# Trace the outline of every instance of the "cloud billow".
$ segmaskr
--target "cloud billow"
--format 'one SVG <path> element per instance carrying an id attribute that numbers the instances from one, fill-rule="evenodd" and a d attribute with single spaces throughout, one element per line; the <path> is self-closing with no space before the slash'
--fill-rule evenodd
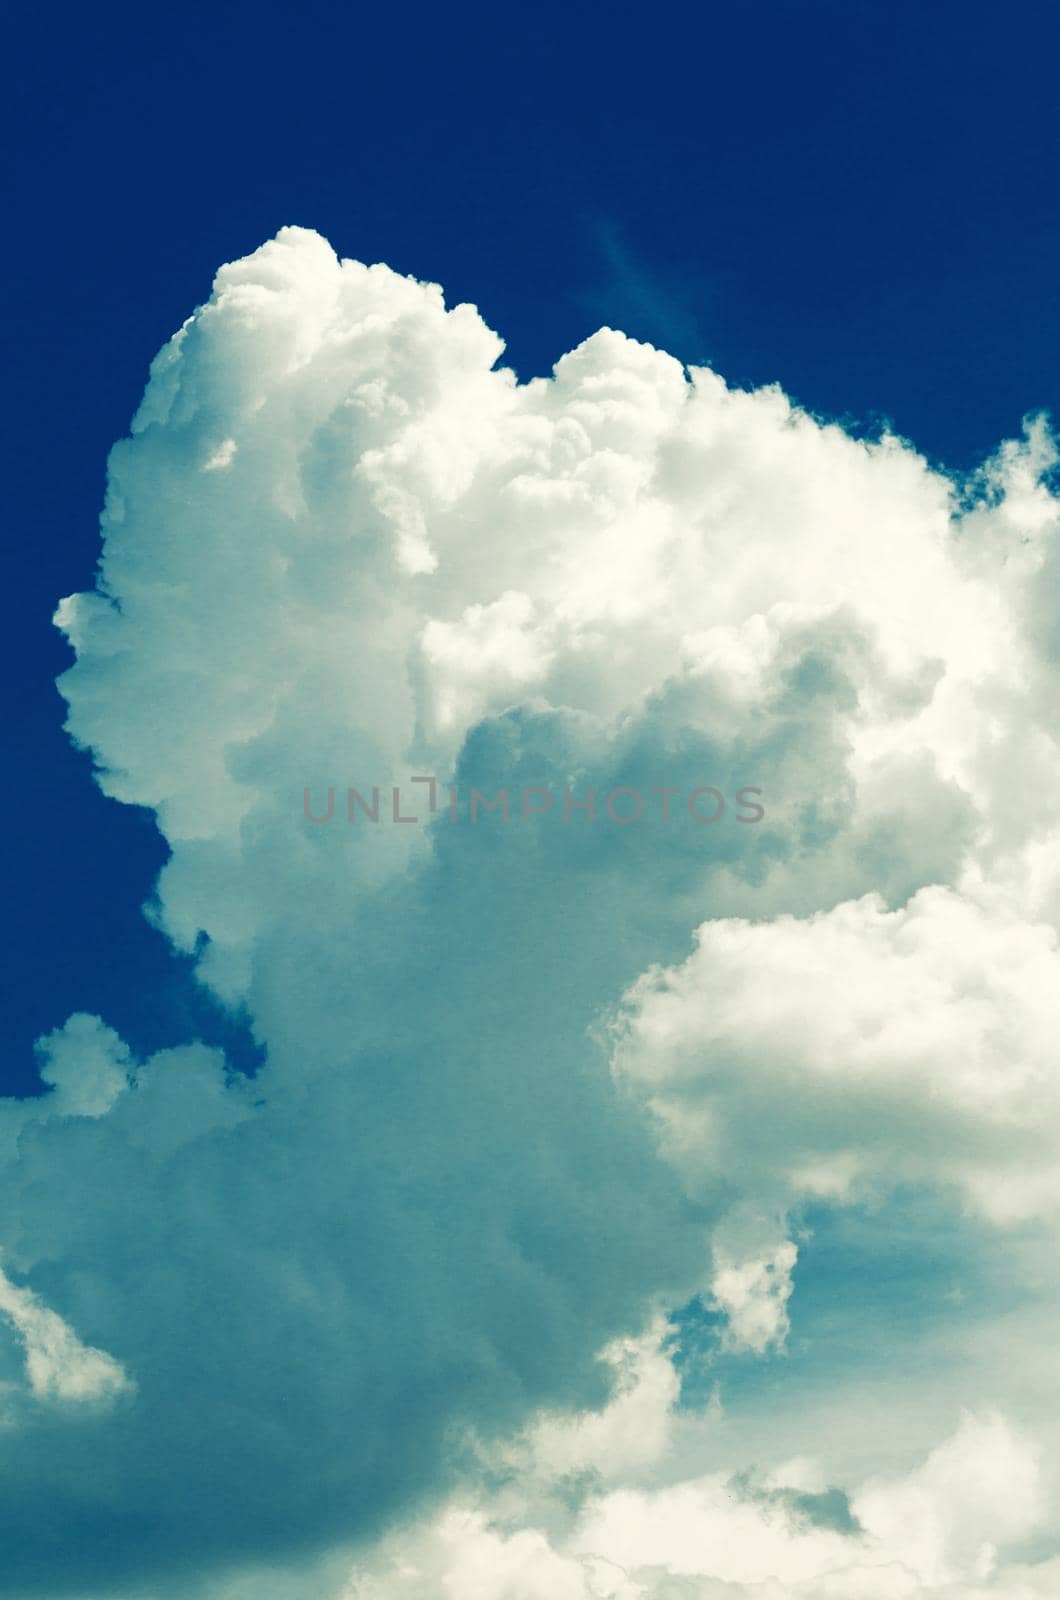
<path id="1" fill-rule="evenodd" d="M 777 389 L 746 394 L 606 328 L 526 386 L 498 363 L 503 346 L 470 305 L 447 310 L 439 288 L 337 257 L 316 233 L 290 229 L 218 274 L 213 293 L 158 355 L 130 436 L 112 452 L 98 587 L 58 607 L 78 660 L 61 680 L 72 738 L 92 751 L 105 793 L 153 809 L 171 850 L 149 912 L 224 1004 L 245 1009 L 266 1060 L 250 1080 L 198 1041 L 138 1062 L 99 1018 L 75 1017 L 43 1043 L 49 1095 L 2 1105 L 4 1404 L 15 1449 L 0 1468 L 1 1594 L 222 1597 L 283 1571 L 283 1594 L 340 1595 L 328 1552 L 349 1549 L 357 1595 L 454 1595 L 478 1572 L 484 1600 L 603 1596 L 774 1599 L 753 1561 L 695 1567 L 695 1520 L 736 1541 L 764 1539 L 799 1600 L 861 1561 L 858 1595 L 891 1600 L 872 1575 L 893 1562 L 902 1507 L 919 1508 L 911 1581 L 941 1599 L 994 1581 L 992 1548 L 1023 1539 L 1044 1517 L 1032 1448 L 992 1411 L 908 1445 L 906 1478 L 866 1457 L 849 1492 L 790 1463 L 728 1512 L 724 1473 L 688 1481 L 614 1439 L 668 1437 L 674 1396 L 658 1318 L 702 1292 L 723 1325 L 718 1350 L 769 1365 L 796 1329 L 800 1210 L 808 1201 L 882 1207 L 897 1183 L 956 1195 L 980 1228 L 1054 1239 L 1057 1109 L 1049 1062 L 1060 897 L 1054 656 L 1042 588 L 1056 559 L 1051 439 L 1038 422 L 965 485 L 948 480 L 899 439 L 857 440 L 796 410 Z M 756 827 L 591 822 L 402 826 L 306 822 L 302 792 L 401 787 L 421 774 L 476 788 L 761 790 L 766 814 Z M 977 1543 L 952 1517 L 980 1518 L 986 1458 L 1009 1459 L 1014 1496 Z M 52 1316 L 48 1377 L 26 1378 L 33 1328 Z M 496 1504 L 434 1513 L 503 1480 Z M 412 1523 L 393 1571 L 382 1536 Z M 634 1377 L 599 1358 L 627 1340 Z M 806 1531 L 801 1509 L 848 1507 Z"/>

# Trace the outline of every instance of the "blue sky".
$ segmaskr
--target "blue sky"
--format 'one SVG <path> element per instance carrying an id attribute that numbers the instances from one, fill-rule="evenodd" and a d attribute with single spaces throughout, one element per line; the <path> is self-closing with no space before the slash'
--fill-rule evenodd
<path id="1" fill-rule="evenodd" d="M 91 580 L 107 449 L 125 431 L 153 351 L 207 293 L 216 264 L 250 251 L 287 221 L 317 228 L 342 252 L 441 281 L 453 299 L 471 298 L 503 336 L 520 376 L 547 373 L 559 354 L 604 322 L 716 367 L 735 383 L 777 382 L 809 409 L 872 429 L 883 416 L 931 456 L 957 467 L 977 462 L 1031 410 L 1056 404 L 1060 343 L 1055 267 L 1060 227 L 1048 177 L 1060 158 L 1055 69 L 1060 23 L 1054 6 L 923 5 L 860 3 L 713 5 L 620 20 L 584 9 L 349 11 L 309 6 L 292 15 L 236 5 L 156 11 L 21 8 L 8 23 L 6 216 L 10 225 L 7 351 L 11 578 L 7 587 L 9 810 L 8 898 L 16 931 L 7 973 L 11 1087 L 34 1081 L 30 1043 L 61 1011 L 101 1008 L 145 1047 L 175 1042 L 193 1026 L 244 1049 L 204 1003 L 137 911 L 164 854 L 149 815 L 120 814 L 90 787 L 87 760 L 70 752 L 51 680 L 69 659 L 49 620 L 56 598 Z"/>
<path id="2" fill-rule="evenodd" d="M 1060 16 L 1053 5 L 769 3 L 641 14 L 188 9 L 24 11 L 7 24 L 9 537 L 6 1038 L 0 1098 L 0 1424 L 19 1444 L 0 1464 L 0 1595 L 62 1600 L 762 1600 L 1046 1600 L 1060 1587 L 1060 1393 L 1052 1355 L 1060 1201 L 1060 744 L 1055 597 L 1060 588 L 1056 416 Z M 596 789 L 601 816 L 390 824 L 387 791 L 411 771 L 482 788 Z M 672 786 L 675 814 L 612 827 L 602 797 Z M 383 822 L 345 821 L 344 785 L 383 789 Z M 340 795 L 332 821 L 305 821 L 302 788 Z M 729 802 L 715 827 L 685 801 L 714 784 Z M 742 784 L 765 798 L 754 827 L 731 804 Z"/>

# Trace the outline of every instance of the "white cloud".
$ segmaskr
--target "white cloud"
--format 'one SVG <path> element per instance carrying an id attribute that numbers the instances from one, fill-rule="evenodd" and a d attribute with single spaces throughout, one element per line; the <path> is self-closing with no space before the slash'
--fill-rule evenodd
<path id="1" fill-rule="evenodd" d="M 923 1465 L 903 1481 L 866 1486 L 854 1500 L 854 1511 L 864 1528 L 903 1565 L 911 1568 L 925 1584 L 938 1586 L 966 1579 L 985 1581 L 994 1576 L 999 1545 L 1011 1544 L 1033 1530 L 1039 1511 L 1039 1470 L 1033 1449 L 1015 1434 L 1002 1417 L 995 1415 L 983 1418 L 965 1417 L 957 1433 L 933 1452 Z"/>
<path id="2" fill-rule="evenodd" d="M 1039 1471 L 1034 1451 L 1000 1416 L 966 1416 L 951 1437 L 904 1476 L 870 1482 L 851 1496 L 714 1476 L 649 1490 L 613 1490 L 593 1500 L 570 1532 L 552 1541 L 539 1529 L 510 1530 L 491 1522 L 483 1510 L 451 1509 L 435 1523 L 393 1539 L 369 1565 L 360 1564 L 342 1600 L 424 1600 L 437 1594 L 459 1600 L 543 1600 L 554 1595 L 586 1600 L 605 1595 L 620 1600 L 905 1600 L 1032 1600 L 1050 1595 L 1056 1564 L 1026 1569 L 999 1563 L 999 1552 L 1034 1531 L 1040 1514 Z"/>
<path id="3" fill-rule="evenodd" d="M 1055 930 L 936 887 L 922 890 L 901 910 L 888 911 L 876 894 L 803 919 L 784 916 L 766 924 L 727 919 L 702 925 L 694 954 L 678 968 L 647 973 L 631 990 L 615 1070 L 644 1094 L 663 1123 L 665 1144 L 694 1186 L 773 1197 L 782 1208 L 806 1196 L 853 1195 L 908 1182 L 959 1184 L 979 1210 L 998 1222 L 1056 1213 L 1060 1148 L 1060 1087 L 1055 1068 L 1060 1019 L 1060 951 Z"/>
<path id="4" fill-rule="evenodd" d="M 494 1457 L 493 1465 L 514 1473 L 525 1494 L 528 1483 L 546 1486 L 581 1476 L 596 1482 L 633 1476 L 662 1459 L 671 1440 L 672 1412 L 681 1392 L 679 1378 L 665 1347 L 668 1327 L 660 1317 L 642 1338 L 617 1340 L 603 1351 L 601 1358 L 615 1370 L 614 1391 L 607 1405 L 598 1411 L 539 1415 L 521 1439 Z"/>
<path id="5" fill-rule="evenodd" d="M 132 1067 L 130 1054 L 123 1040 L 98 1017 L 78 1012 L 69 1018 L 64 1026 L 38 1041 L 41 1079 L 54 1090 L 43 1108 L 47 1113 L 97 1117 L 105 1114 L 127 1087 Z"/>
<path id="6" fill-rule="evenodd" d="M 727 1348 L 743 1348 L 761 1354 L 771 1347 L 782 1348 L 789 1329 L 786 1305 L 792 1291 L 792 1272 L 797 1259 L 797 1247 L 789 1241 L 784 1241 L 768 1256 L 737 1262 L 721 1251 L 711 1286 L 714 1304 L 728 1319 L 724 1337 Z"/>
<path id="7" fill-rule="evenodd" d="M 25 1372 L 32 1392 L 38 1399 L 78 1402 L 108 1400 L 134 1387 L 119 1363 L 103 1351 L 84 1345 L 61 1317 L 40 1302 L 32 1293 L 13 1284 L 4 1272 L 0 1271 L 0 1312 L 21 1340 L 25 1350 Z"/>
<path id="8" fill-rule="evenodd" d="M 806 1202 L 886 1205 L 894 1186 L 951 1193 L 1012 1230 L 1054 1228 L 1058 752 L 1051 591 L 1057 548 L 1049 434 L 1037 424 L 968 484 L 947 479 L 898 439 L 863 442 L 797 411 L 777 389 L 746 393 L 605 329 L 529 385 L 495 365 L 503 346 L 470 305 L 447 310 L 439 288 L 338 258 L 317 234 L 288 228 L 261 250 L 220 270 L 212 294 L 158 356 L 132 432 L 112 452 L 99 586 L 58 607 L 78 660 L 62 680 L 74 739 L 92 749 L 107 794 L 154 810 L 171 852 L 150 914 L 223 1000 L 243 1007 L 267 1060 L 252 1083 L 196 1042 L 139 1064 L 100 1019 L 78 1016 L 41 1044 L 49 1095 L 2 1109 L 5 1258 L 28 1290 L 98 1339 L 138 1384 L 135 1404 L 64 1429 L 8 1396 L 19 1459 L 0 1470 L 4 1593 L 42 1572 L 56 1594 L 258 1585 L 261 1572 L 331 1571 L 329 1550 L 376 1536 L 503 1462 L 558 1519 L 559 1479 L 604 1484 L 587 1517 L 608 1548 L 578 1551 L 482 1512 L 430 1533 L 385 1594 L 576 1595 L 749 1595 L 910 1594 L 903 1567 L 850 1567 L 849 1534 L 792 1523 L 778 1487 L 729 1502 L 725 1486 L 755 1463 L 671 1472 L 666 1452 L 688 1448 L 656 1319 L 699 1291 L 725 1319 L 712 1360 L 764 1364 L 773 1397 L 798 1353 L 799 1276 L 791 1212 Z M 461 788 L 677 789 L 672 816 L 622 828 L 599 818 L 429 827 L 303 820 L 303 789 L 388 788 L 429 773 Z M 981 1520 L 974 1493 L 946 1497 L 947 1456 L 901 1492 L 924 1511 L 915 1583 L 988 1582 L 950 1523 Z M 935 1443 L 919 1411 L 938 1369 L 895 1400 L 922 1455 Z M 709 784 L 730 798 L 717 826 L 692 823 L 684 798 Z M 744 827 L 731 800 L 743 784 L 761 789 L 765 819 Z M 695 1567 L 703 1527 L 734 1551 L 727 1566 Z M 626 1557 L 675 1566 L 675 1577 L 616 1575 Z M 894 1500 L 881 1438 L 876 1521 Z M 953 1448 L 972 1455 L 1002 1438 L 988 1426 Z M 1013 1538 L 1022 1510 L 983 1540 Z M 603 1024 L 626 995 L 618 1038 Z"/>
<path id="9" fill-rule="evenodd" d="M 546 1537 L 538 1530 L 522 1530 L 506 1535 L 488 1527 L 480 1514 L 455 1510 L 443 1518 L 437 1526 L 403 1547 L 395 1567 L 377 1576 L 363 1571 L 352 1579 L 340 1600 L 470 1600 L 639 1600 L 643 1592 L 610 1562 L 573 1560 L 553 1551 Z"/>
<path id="10" fill-rule="evenodd" d="M 258 253 L 219 272 L 213 297 L 160 355 L 133 433 L 112 455 L 101 593 L 64 600 L 59 615 L 83 662 L 64 679 L 74 735 L 93 746 L 109 793 L 155 807 L 175 853 L 160 886 L 163 922 L 184 949 L 208 932 L 204 972 L 226 992 L 246 991 L 253 942 L 271 920 L 262 878 L 290 856 L 290 792 L 313 780 L 405 777 L 411 757 L 446 765 L 470 723 L 527 693 L 608 718 L 669 682 L 701 697 L 700 726 L 748 731 L 754 696 L 769 692 L 769 671 L 794 672 L 793 633 L 851 683 L 834 704 L 850 770 L 880 826 L 878 791 L 892 790 L 892 813 L 902 816 L 918 751 L 917 817 L 904 829 L 931 833 L 931 766 L 964 784 L 972 816 L 998 694 L 1011 732 L 1027 724 L 1025 681 L 1034 646 L 1021 636 L 1009 555 L 1049 549 L 1057 508 L 1034 479 L 1048 460 L 1042 432 L 1002 455 L 990 485 L 994 504 L 953 530 L 951 485 L 895 439 L 867 445 L 796 412 L 777 390 L 740 394 L 703 370 L 687 379 L 674 359 L 606 329 L 557 364 L 555 380 L 520 386 L 494 363 L 501 344 L 467 305 L 446 313 L 438 289 L 335 257 L 315 234 L 289 228 Z M 773 810 L 833 802 L 840 772 L 823 774 L 829 793 L 817 796 L 807 771 L 801 795 L 773 784 Z M 185 459 L 224 449 L 226 468 L 191 480 Z M 415 840 L 391 841 L 387 869 L 399 873 Z M 891 855 L 915 857 L 916 838 L 888 839 Z M 379 847 L 370 862 L 353 855 L 354 879 L 381 867 Z M 759 665 L 749 678 L 744 636 L 756 634 Z M 751 781 L 776 777 L 763 755 Z M 834 614 L 846 616 L 847 639 L 836 637 Z M 1056 769 L 1043 752 L 1038 780 Z"/>

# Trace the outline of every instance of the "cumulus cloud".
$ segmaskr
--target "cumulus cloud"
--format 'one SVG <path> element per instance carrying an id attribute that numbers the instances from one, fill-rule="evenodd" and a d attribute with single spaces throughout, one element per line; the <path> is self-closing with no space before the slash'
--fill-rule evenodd
<path id="1" fill-rule="evenodd" d="M 727 1320 L 724 1338 L 728 1348 L 745 1348 L 760 1354 L 772 1347 L 781 1347 L 790 1328 L 786 1305 L 793 1288 L 792 1273 L 797 1257 L 797 1247 L 789 1241 L 782 1241 L 770 1255 L 737 1262 L 730 1259 L 722 1252 L 711 1284 L 714 1301 Z"/>
<path id="2" fill-rule="evenodd" d="M 1055 1213 L 1060 1145 L 1060 1083 L 1056 1071 L 1056 1041 L 1060 1033 L 1060 952 L 1054 927 L 1020 920 L 1008 909 L 984 906 L 943 887 L 930 887 L 893 912 L 874 894 L 804 919 L 783 916 L 765 924 L 725 918 L 700 927 L 695 953 L 679 968 L 645 974 L 629 993 L 615 1069 L 642 1090 L 665 1127 L 667 1147 L 695 1185 L 775 1194 L 781 1206 L 806 1195 L 842 1195 L 907 1181 L 960 1184 L 973 1204 L 998 1221 Z"/>
<path id="3" fill-rule="evenodd" d="M 41 1079 L 54 1091 L 45 1104 L 46 1113 L 97 1117 L 105 1114 L 128 1085 L 131 1068 L 130 1052 L 122 1039 L 98 1017 L 77 1012 L 69 1018 L 64 1026 L 38 1041 Z"/>
<path id="4" fill-rule="evenodd" d="M 524 1498 L 531 1486 L 544 1492 L 557 1485 L 567 1488 L 572 1480 L 593 1483 L 625 1479 L 653 1466 L 665 1455 L 672 1438 L 674 1409 L 680 1399 L 680 1381 L 667 1348 L 670 1329 L 665 1319 L 659 1318 L 642 1337 L 617 1340 L 603 1350 L 600 1357 L 614 1372 L 612 1396 L 603 1408 L 593 1412 L 540 1414 L 519 1439 L 496 1452 L 489 1464 L 503 1478 L 516 1483 Z"/>
<path id="5" fill-rule="evenodd" d="M 898 1188 L 957 1196 L 981 1227 L 1054 1233 L 1057 1105 L 1051 1062 L 1060 895 L 1055 643 L 1048 596 L 1057 557 L 1053 443 L 1038 422 L 965 483 L 945 476 L 898 438 L 860 439 L 798 411 L 776 388 L 748 394 L 605 328 L 528 385 L 498 363 L 504 346 L 471 306 L 446 307 L 440 288 L 338 257 L 316 233 L 290 229 L 219 272 L 211 295 L 160 352 L 130 434 L 111 454 L 98 585 L 56 612 L 78 659 L 61 681 L 73 740 L 91 751 L 106 794 L 153 810 L 171 852 L 148 912 L 223 1002 L 243 1008 L 266 1059 L 250 1081 L 197 1041 L 138 1063 L 101 1019 L 77 1016 L 40 1044 L 46 1095 L 2 1108 L 5 1255 L 16 1308 L 44 1307 L 136 1381 L 125 1403 L 67 1418 L 6 1394 L 19 1451 L 0 1466 L 4 1594 L 215 1594 L 327 1591 L 337 1551 L 415 1519 L 407 1571 L 361 1564 L 371 1595 L 652 1596 L 875 1594 L 883 1555 L 841 1590 L 855 1536 L 934 1587 L 995 1582 L 954 1521 L 993 1527 L 972 1490 L 938 1512 L 939 1489 L 1003 1437 L 973 1430 L 901 1492 L 921 1520 L 913 1554 L 894 1555 L 887 1487 L 849 1505 L 862 1533 L 797 1519 L 832 1488 L 728 1489 L 779 1461 L 663 1466 L 689 1445 L 663 1319 L 696 1296 L 721 1325 L 707 1361 L 763 1371 L 774 1395 L 797 1352 L 807 1204 L 886 1207 Z M 705 1527 L 774 1555 L 729 1568 L 677 1559 Z M 484 1502 L 438 1526 L 431 1510 L 484 1478 L 506 1478 L 506 1523 Z M 984 1542 L 1016 1541 L 1029 1524 L 1030 1489 Z M 556 1480 L 592 1549 L 531 1519 L 560 1516 Z M 381 796 L 380 821 L 346 809 L 346 788 Z M 471 822 L 469 791 L 516 798 Z M 627 826 L 606 805 L 620 791 L 645 811 Z M 1016 1442 L 1006 1457 L 1018 1486 L 1033 1476 Z M 554 798 L 524 815 L 523 790 Z"/>
<path id="6" fill-rule="evenodd" d="M 770 1600 L 974 1600 L 977 1596 L 1045 1597 L 1056 1579 L 1055 1561 L 1023 1568 L 999 1565 L 999 1547 L 1015 1544 L 1035 1527 L 1039 1513 L 1039 1470 L 1034 1451 L 999 1415 L 965 1416 L 955 1433 L 905 1476 L 869 1481 L 849 1498 L 839 1490 L 808 1492 L 776 1482 L 758 1484 L 717 1475 L 650 1490 L 613 1490 L 591 1501 L 568 1534 L 552 1541 L 542 1529 L 509 1530 L 478 1509 L 456 1509 L 384 1546 L 372 1565 L 359 1566 L 342 1600 L 425 1600 L 438 1594 L 458 1600 L 541 1600 L 557 1594 L 577 1600 Z"/>

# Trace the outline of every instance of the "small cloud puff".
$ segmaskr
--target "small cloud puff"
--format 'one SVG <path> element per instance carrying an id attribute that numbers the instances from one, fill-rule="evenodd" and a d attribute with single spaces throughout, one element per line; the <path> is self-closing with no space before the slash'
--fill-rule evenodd
<path id="1" fill-rule="evenodd" d="M 45 1306 L 28 1290 L 19 1288 L 0 1270 L 0 1313 L 22 1341 L 25 1353 L 25 1372 L 33 1395 L 43 1401 L 89 1402 L 110 1400 L 121 1394 L 131 1392 L 134 1386 L 120 1364 L 103 1351 L 84 1345 L 61 1317 Z"/>

